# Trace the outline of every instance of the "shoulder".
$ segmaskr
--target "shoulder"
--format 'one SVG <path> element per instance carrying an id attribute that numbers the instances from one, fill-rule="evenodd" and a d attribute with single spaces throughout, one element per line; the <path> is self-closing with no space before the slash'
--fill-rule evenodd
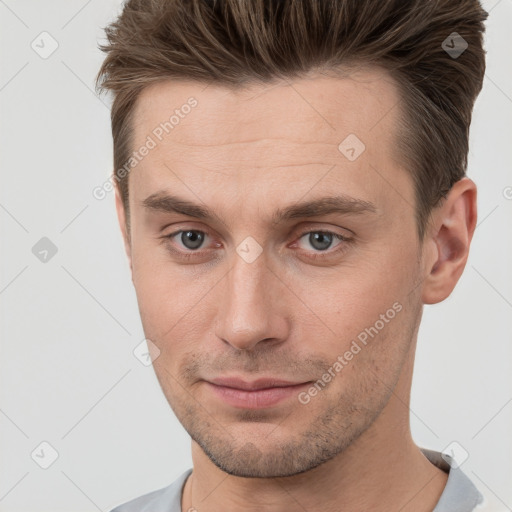
<path id="1" fill-rule="evenodd" d="M 460 468 L 453 455 L 430 450 L 425 448 L 420 449 L 430 462 L 448 474 L 447 482 L 444 490 L 433 512 L 468 512 L 481 510 L 476 508 L 483 503 L 483 496 L 472 482 Z"/>
<path id="2" fill-rule="evenodd" d="M 162 501 L 162 495 L 164 495 L 168 487 L 164 487 L 166 488 L 159 489 L 133 499 L 122 504 L 118 506 L 110 512 L 141 512 L 146 506 L 155 504 L 154 502 Z"/>
<path id="3" fill-rule="evenodd" d="M 168 486 L 148 493 L 126 502 L 114 508 L 111 512 L 181 512 L 181 492 L 184 484 L 193 469 L 189 469 Z"/>

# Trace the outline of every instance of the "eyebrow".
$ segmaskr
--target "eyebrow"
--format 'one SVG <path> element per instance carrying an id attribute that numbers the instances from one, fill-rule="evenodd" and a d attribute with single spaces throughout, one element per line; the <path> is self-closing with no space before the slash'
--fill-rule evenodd
<path id="1" fill-rule="evenodd" d="M 324 197 L 291 205 L 284 208 L 279 208 L 272 214 L 272 222 L 278 223 L 300 218 L 316 217 L 330 214 L 357 215 L 366 213 L 377 214 L 378 210 L 373 203 L 343 195 Z M 222 220 L 216 213 L 205 207 L 175 195 L 170 195 L 164 192 L 156 192 L 140 202 L 145 209 L 155 211 L 167 213 L 176 213 L 199 219 L 210 220 L 216 220 L 223 224 Z"/>

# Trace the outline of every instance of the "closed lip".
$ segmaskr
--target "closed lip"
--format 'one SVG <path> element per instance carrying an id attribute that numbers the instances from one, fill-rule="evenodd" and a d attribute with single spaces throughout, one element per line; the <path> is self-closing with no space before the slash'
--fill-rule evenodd
<path id="1" fill-rule="evenodd" d="M 299 382 L 295 381 L 288 381 L 276 378 L 268 377 L 270 378 L 262 378 L 249 382 L 237 377 L 226 377 L 222 378 L 217 378 L 207 381 L 215 385 L 237 389 L 244 390 L 258 390 L 272 388 L 298 386 L 308 383 L 310 381 L 303 381 Z"/>

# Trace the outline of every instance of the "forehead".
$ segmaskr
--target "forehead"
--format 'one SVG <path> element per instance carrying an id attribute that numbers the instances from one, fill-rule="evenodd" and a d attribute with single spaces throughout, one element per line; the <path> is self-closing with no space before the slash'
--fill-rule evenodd
<path id="1" fill-rule="evenodd" d="M 192 96 L 197 102 L 190 115 L 181 116 L 172 131 L 172 141 L 194 144 L 213 144 L 218 145 L 238 139 L 242 141 L 248 137 L 261 138 L 291 134 L 309 141 L 315 138 L 322 141 L 335 143 L 345 133 L 359 132 L 362 139 L 366 132 L 380 124 L 382 133 L 386 132 L 395 117 L 389 110 L 398 105 L 399 99 L 397 88 L 388 74 L 379 68 L 363 68 L 352 72 L 345 77 L 329 77 L 318 74 L 298 80 L 290 81 L 281 80 L 270 84 L 250 84 L 240 88 L 186 81 L 163 81 L 147 87 L 141 93 L 136 104 L 134 120 L 135 141 L 140 141 L 143 136 L 186 105 Z"/>
<path id="2" fill-rule="evenodd" d="M 255 84 L 237 89 L 211 84 L 181 81 L 168 81 L 155 84 L 144 89 L 137 101 L 134 118 L 133 150 L 137 150 L 151 139 L 155 144 L 130 176 L 130 195 L 139 201 L 158 191 L 178 187 L 194 198 L 193 190 L 203 199 L 219 197 L 223 194 L 247 196 L 245 206 L 249 207 L 251 199 L 263 209 L 262 200 L 270 189 L 281 198 L 298 199 L 297 194 L 337 188 L 339 192 L 366 200 L 386 201 L 386 196 L 394 195 L 389 186 L 383 188 L 383 180 L 392 180 L 396 187 L 410 187 L 410 183 L 397 183 L 407 179 L 394 156 L 394 142 L 400 99 L 396 85 L 385 72 L 376 68 L 356 71 L 348 77 L 329 77 L 318 75 L 288 82 L 283 81 L 270 84 Z"/>

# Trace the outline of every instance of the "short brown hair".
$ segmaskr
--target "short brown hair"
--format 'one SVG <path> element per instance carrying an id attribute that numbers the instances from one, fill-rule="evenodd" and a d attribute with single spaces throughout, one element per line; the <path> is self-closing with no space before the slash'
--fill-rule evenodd
<path id="1" fill-rule="evenodd" d="M 114 95 L 111 114 L 114 158 L 114 169 L 121 169 L 131 156 L 133 135 L 132 120 L 135 104 L 142 89 L 153 83 L 171 79 L 185 79 L 236 87 L 255 82 L 268 83 L 277 80 L 299 78 L 316 69 L 335 70 L 351 64 L 379 66 L 387 70 L 399 89 L 403 103 L 396 148 L 414 181 L 416 201 L 415 212 L 419 238 L 423 240 L 431 210 L 466 173 L 470 122 L 474 102 L 482 87 L 485 68 L 485 52 L 483 48 L 484 23 L 488 15 L 477 0 L 128 0 L 117 20 L 105 28 L 108 43 L 98 47 L 107 54 L 96 79 L 97 89 L 113 91 Z M 128 175 L 119 177 L 114 173 L 128 218 Z"/>

